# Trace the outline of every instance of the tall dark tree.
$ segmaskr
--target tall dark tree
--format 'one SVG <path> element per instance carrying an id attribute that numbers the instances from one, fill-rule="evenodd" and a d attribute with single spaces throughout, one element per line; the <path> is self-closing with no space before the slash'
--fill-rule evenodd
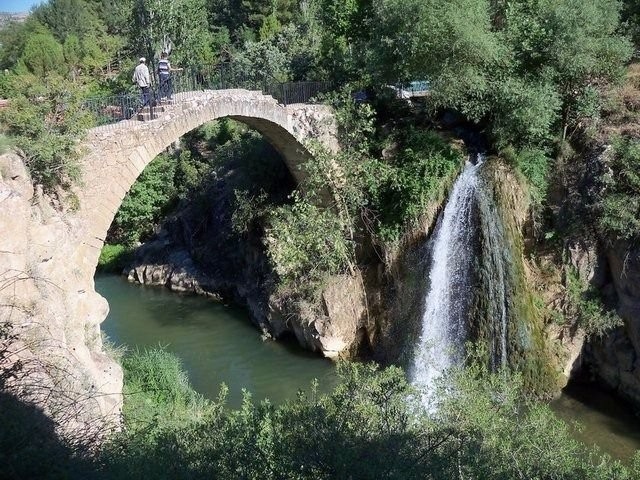
<path id="1" fill-rule="evenodd" d="M 293 0 L 242 0 L 242 5 L 244 20 L 245 24 L 252 30 L 257 33 L 270 18 L 277 21 L 281 25 L 285 25 L 291 22 L 297 10 L 297 3 Z"/>
<path id="2" fill-rule="evenodd" d="M 162 52 L 171 52 L 174 63 L 187 67 L 197 67 L 213 63 L 212 36 L 207 22 L 206 5 L 206 0 L 135 0 L 131 21 L 130 42 L 130 47 L 137 56 L 145 56 L 151 62 L 159 57 Z"/>
<path id="3" fill-rule="evenodd" d="M 54 35 L 60 42 L 64 42 L 67 36 L 71 34 L 81 38 L 95 34 L 96 29 L 101 27 L 101 23 L 99 19 L 89 3 L 84 0 L 50 0 L 49 2 L 37 7 L 33 13 L 34 17 L 49 28 Z"/>

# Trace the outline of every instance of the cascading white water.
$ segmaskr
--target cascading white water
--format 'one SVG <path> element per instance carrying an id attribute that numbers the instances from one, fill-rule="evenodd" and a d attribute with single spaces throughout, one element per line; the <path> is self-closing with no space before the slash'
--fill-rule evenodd
<path id="1" fill-rule="evenodd" d="M 422 321 L 422 331 L 409 372 L 412 382 L 423 391 L 423 402 L 428 406 L 432 404 L 429 394 L 433 387 L 435 380 L 446 370 L 462 362 L 464 343 L 467 337 L 467 307 L 470 294 L 470 276 L 473 271 L 473 245 L 477 230 L 474 220 L 474 212 L 479 182 L 478 173 L 482 163 L 480 158 L 476 165 L 468 161 L 464 170 L 454 185 L 442 217 L 436 229 L 432 249 L 432 262 L 429 275 L 429 290 L 425 299 Z"/>
<path id="2" fill-rule="evenodd" d="M 434 392 L 435 381 L 448 369 L 462 364 L 470 320 L 483 330 L 483 335 L 488 344 L 488 352 L 492 369 L 496 370 L 507 365 L 507 303 L 510 262 L 502 222 L 500 218 L 489 187 L 479 174 L 483 164 L 483 158 L 480 154 L 476 165 L 469 162 L 455 183 L 432 240 L 429 289 L 425 298 L 420 337 L 409 371 L 411 380 L 423 392 L 422 400 L 427 408 L 432 409 L 436 402 L 431 396 Z M 469 319 L 470 308 L 475 297 L 480 291 L 483 297 L 484 313 L 477 313 L 476 318 Z"/>

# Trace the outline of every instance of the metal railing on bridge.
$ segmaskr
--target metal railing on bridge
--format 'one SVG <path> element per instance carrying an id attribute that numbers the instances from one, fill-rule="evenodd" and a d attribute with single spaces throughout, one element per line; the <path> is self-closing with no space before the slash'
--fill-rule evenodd
<path id="1" fill-rule="evenodd" d="M 232 63 L 225 63 L 206 69 L 172 71 L 169 84 L 162 84 L 156 73 L 152 74 L 152 85 L 150 89 L 148 105 L 142 105 L 142 98 L 138 88 L 121 94 L 88 98 L 84 103 L 84 108 L 91 112 L 95 119 L 96 125 L 106 125 L 136 117 L 144 108 L 153 119 L 154 109 L 171 99 L 171 103 L 188 100 L 192 95 L 198 95 L 205 90 L 218 90 L 237 89 L 258 90 L 273 97 L 282 105 L 310 102 L 313 98 L 334 88 L 333 82 L 326 81 L 280 82 L 255 75 L 247 75 L 240 66 Z"/>

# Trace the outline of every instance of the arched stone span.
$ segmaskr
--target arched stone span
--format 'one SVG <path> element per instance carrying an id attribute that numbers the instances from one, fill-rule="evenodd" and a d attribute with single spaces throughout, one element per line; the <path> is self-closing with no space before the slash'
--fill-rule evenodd
<path id="1" fill-rule="evenodd" d="M 281 154 L 295 179 L 299 181 L 302 174 L 299 166 L 311 157 L 304 145 L 305 140 L 316 139 L 333 151 L 337 150 L 336 128 L 332 110 L 327 106 L 302 104 L 283 106 L 271 97 L 255 91 L 239 90 L 193 92 L 179 94 L 176 103 L 159 112 L 156 120 L 145 122 L 134 120 L 124 121 L 90 130 L 84 142 L 85 154 L 81 161 L 82 183 L 77 192 L 79 203 L 78 214 L 85 227 L 83 271 L 93 275 L 107 231 L 124 197 L 147 164 L 174 142 L 188 132 L 209 121 L 225 117 L 236 119 L 258 130 Z"/>

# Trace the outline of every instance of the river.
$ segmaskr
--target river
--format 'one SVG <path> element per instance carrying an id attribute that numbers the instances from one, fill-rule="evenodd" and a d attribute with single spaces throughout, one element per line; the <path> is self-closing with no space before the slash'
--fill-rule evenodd
<path id="1" fill-rule="evenodd" d="M 243 387 L 251 392 L 256 400 L 268 398 L 276 404 L 294 396 L 299 389 L 308 390 L 313 379 L 319 379 L 321 391 L 328 391 L 336 382 L 335 368 L 332 362 L 303 350 L 293 342 L 263 341 L 244 309 L 223 305 L 201 297 L 179 295 L 160 288 L 142 287 L 130 284 L 119 276 L 96 276 L 96 290 L 110 302 L 110 314 L 101 326 L 113 343 L 131 348 L 142 348 L 163 345 L 182 360 L 194 388 L 206 397 L 215 398 L 223 381 L 229 388 L 229 406 L 236 407 L 240 406 Z M 611 396 L 590 386 L 573 385 L 551 404 L 552 409 L 562 418 L 570 423 L 579 422 L 583 427 L 581 431 L 573 428 L 575 437 L 588 444 L 596 444 L 615 458 L 627 460 L 640 448 L 640 421 Z"/>
<path id="2" fill-rule="evenodd" d="M 202 297 L 175 294 L 165 289 L 132 285 L 120 277 L 100 275 L 95 278 L 97 291 L 109 301 L 110 313 L 101 326 L 113 344 L 134 348 L 154 347 L 161 345 L 181 359 L 194 389 L 209 398 L 218 396 L 220 384 L 224 382 L 229 388 L 228 404 L 232 407 L 240 407 L 243 388 L 249 391 L 257 401 L 268 397 L 275 404 L 295 396 L 298 390 L 308 390 L 312 381 L 318 379 L 321 391 L 329 391 L 336 381 L 334 364 L 328 360 L 303 350 L 294 341 L 286 342 L 262 340 L 258 331 L 251 323 L 247 312 L 240 308 L 224 305 Z"/>

